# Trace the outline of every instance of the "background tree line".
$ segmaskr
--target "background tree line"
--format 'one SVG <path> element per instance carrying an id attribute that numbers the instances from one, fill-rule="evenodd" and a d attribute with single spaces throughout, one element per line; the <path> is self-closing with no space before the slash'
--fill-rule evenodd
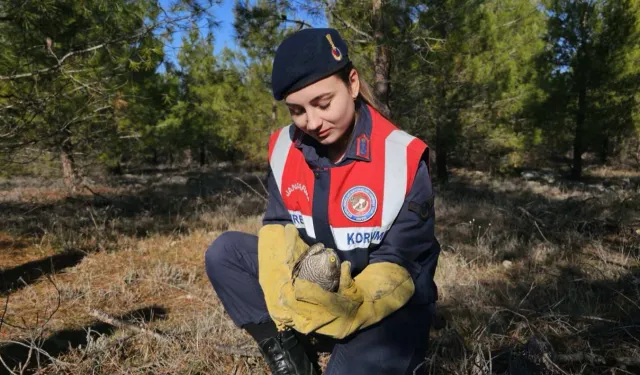
<path id="1" fill-rule="evenodd" d="M 584 158 L 591 155 L 600 162 L 638 168 L 640 151 L 640 0 L 384 0 L 238 1 L 235 5 L 236 48 L 214 54 L 217 3 L 211 0 L 175 0 L 171 3 L 151 0 L 0 0 L 0 164 L 4 173 L 17 173 L 45 160 L 54 160 L 71 190 L 81 181 L 83 167 L 94 163 L 117 171 L 126 165 L 187 163 L 204 164 L 224 160 L 265 163 L 268 133 L 290 120 L 283 104 L 274 102 L 270 90 L 271 61 L 276 47 L 285 36 L 301 28 L 315 26 L 296 17 L 302 12 L 324 20 L 343 34 L 349 43 L 355 64 L 373 88 L 383 109 L 400 127 L 428 140 L 435 153 L 436 177 L 445 180 L 452 165 L 505 171 L 561 164 L 573 178 L 581 178 Z M 165 47 L 178 31 L 183 31 L 176 64 L 167 58 Z"/>

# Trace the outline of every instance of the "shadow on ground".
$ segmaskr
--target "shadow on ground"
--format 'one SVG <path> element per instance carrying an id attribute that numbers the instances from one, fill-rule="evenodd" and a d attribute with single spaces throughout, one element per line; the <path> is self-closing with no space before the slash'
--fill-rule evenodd
<path id="1" fill-rule="evenodd" d="M 80 263 L 87 253 L 80 251 L 70 250 L 39 260 L 29 262 L 16 267 L 0 270 L 0 296 L 5 296 L 10 293 L 20 289 L 35 282 L 44 275 L 51 275 L 64 269 L 72 267 Z"/>
<path id="2" fill-rule="evenodd" d="M 544 185 L 537 189 L 528 187 L 523 180 L 505 180 L 504 184 L 474 181 L 471 177 L 436 185 L 438 199 L 436 204 L 438 235 L 452 252 L 461 252 L 467 260 L 482 259 L 490 261 L 519 260 L 531 258 L 534 247 L 541 245 L 564 254 L 579 252 L 589 243 L 597 242 L 607 249 L 619 252 L 626 256 L 640 257 L 640 236 L 635 231 L 640 228 L 640 194 L 618 189 L 602 191 L 579 188 L 568 182 Z"/>
<path id="3" fill-rule="evenodd" d="M 21 199 L 0 199 L 0 228 L 16 236 L 38 242 L 45 234 L 53 241 L 56 248 L 79 248 L 85 251 L 91 251 L 107 248 L 120 236 L 130 236 L 143 237 L 157 233 L 162 234 L 183 233 L 189 230 L 209 225 L 202 217 L 226 210 L 239 219 L 263 213 L 266 207 L 265 172 L 236 172 L 232 170 L 214 170 L 205 172 L 194 171 L 172 174 L 127 175 L 105 179 L 103 186 L 97 183 L 92 188 L 93 193 L 76 195 L 45 203 Z"/>
<path id="4" fill-rule="evenodd" d="M 619 277 L 590 281 L 590 276 L 576 267 L 558 267 L 557 273 L 550 273 L 544 282 L 535 282 L 536 274 L 525 270 L 513 270 L 506 281 L 485 282 L 472 289 L 462 286 L 453 287 L 450 291 L 452 302 L 440 305 L 438 314 L 444 323 L 434 326 L 434 337 L 428 355 L 431 374 L 472 374 L 476 373 L 511 374 L 579 374 L 627 373 L 640 373 L 640 266 L 620 271 Z M 545 354 L 551 362 L 545 362 Z"/>
<path id="5" fill-rule="evenodd" d="M 18 365 L 23 366 L 30 373 L 51 363 L 50 359 L 42 353 L 45 352 L 52 358 L 56 358 L 76 348 L 87 345 L 89 336 L 96 338 L 100 335 L 112 335 L 116 329 L 113 325 L 103 322 L 97 322 L 91 325 L 78 329 L 60 330 L 37 344 L 42 352 L 34 350 L 30 351 L 31 344 L 24 341 L 6 344 L 0 347 L 0 355 L 9 368 L 16 370 Z M 116 318 L 119 320 L 135 324 L 141 321 L 147 323 L 159 319 L 166 319 L 167 310 L 163 307 L 159 306 L 151 306 L 131 311 Z M 7 369 L 0 365 L 0 374 Z"/>

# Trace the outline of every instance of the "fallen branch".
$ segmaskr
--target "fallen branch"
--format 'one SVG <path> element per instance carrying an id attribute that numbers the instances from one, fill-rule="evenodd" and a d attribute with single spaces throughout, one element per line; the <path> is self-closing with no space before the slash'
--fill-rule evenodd
<path id="1" fill-rule="evenodd" d="M 81 186 L 90 192 L 91 194 L 95 196 L 103 199 L 107 202 L 111 203 L 114 202 L 110 199 L 94 191 L 88 184 L 84 183 Z"/>
<path id="2" fill-rule="evenodd" d="M 537 221 L 533 220 L 534 224 L 538 230 L 538 231 L 542 237 L 547 243 L 552 244 L 544 235 L 541 230 L 537 223 Z"/>
<path id="3" fill-rule="evenodd" d="M 234 177 L 234 178 L 242 183 L 255 193 L 258 197 L 262 198 L 265 202 L 268 202 L 268 199 L 263 196 L 247 183 L 240 178 L 238 177 Z M 263 187 L 264 189 L 264 184 Z"/>
<path id="4" fill-rule="evenodd" d="M 159 340 L 166 342 L 171 340 L 167 337 L 145 328 L 139 327 L 133 324 L 110 316 L 106 313 L 93 308 L 89 312 L 90 315 L 103 322 L 112 325 L 116 327 L 133 331 L 139 333 L 151 336 Z"/>
<path id="5" fill-rule="evenodd" d="M 133 324 L 113 317 L 104 312 L 94 309 L 89 311 L 90 315 L 103 322 L 119 328 L 129 330 L 138 333 L 152 336 L 153 337 L 164 342 L 171 342 L 170 338 L 166 336 L 142 327 L 139 327 Z M 226 354 L 243 356 L 248 357 L 260 357 L 262 356 L 259 350 L 253 347 L 238 347 L 218 345 L 213 345 L 212 347 L 215 351 Z"/>

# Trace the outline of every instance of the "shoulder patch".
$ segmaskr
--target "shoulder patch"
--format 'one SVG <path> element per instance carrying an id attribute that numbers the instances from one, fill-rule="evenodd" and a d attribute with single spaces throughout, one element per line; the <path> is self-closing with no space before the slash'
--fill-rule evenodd
<path id="1" fill-rule="evenodd" d="M 434 204 L 435 195 L 431 195 L 431 197 L 426 200 L 422 202 L 410 201 L 408 204 L 408 210 L 413 212 L 417 214 L 421 219 L 426 221 L 431 216 L 431 212 L 433 208 Z"/>
<path id="2" fill-rule="evenodd" d="M 356 155 L 359 157 L 370 159 L 370 144 L 369 139 L 366 134 L 361 134 L 356 140 Z"/>

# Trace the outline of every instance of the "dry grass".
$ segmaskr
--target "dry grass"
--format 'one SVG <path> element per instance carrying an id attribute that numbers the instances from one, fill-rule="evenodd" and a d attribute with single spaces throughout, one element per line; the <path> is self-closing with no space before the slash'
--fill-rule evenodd
<path id="1" fill-rule="evenodd" d="M 615 168 L 609 167 L 598 167 L 600 168 L 595 168 L 587 172 L 587 175 L 591 176 L 609 178 L 640 178 L 640 170 L 623 170 Z"/>
<path id="2" fill-rule="evenodd" d="M 610 362 L 602 366 L 580 361 L 570 364 L 566 357 L 555 355 L 566 362 L 558 365 L 557 373 L 623 373 L 628 370 L 619 360 L 640 357 L 640 234 L 640 197 L 637 189 L 610 189 L 603 192 L 581 184 L 559 183 L 552 186 L 540 182 L 493 178 L 478 172 L 457 171 L 457 177 L 448 187 L 441 189 L 438 208 L 440 237 L 445 249 L 437 274 L 442 293 L 440 308 L 448 321 L 445 328 L 436 332 L 435 344 L 432 348 L 430 362 L 435 373 L 477 373 L 482 371 L 500 373 L 509 368 L 509 361 L 517 352 L 516 348 L 534 337 L 544 339 L 556 353 L 596 353 Z"/>
<path id="3" fill-rule="evenodd" d="M 206 171 L 142 171 L 115 179 L 93 180 L 92 191 L 68 198 L 58 182 L 29 179 L 0 181 L 0 266 L 3 270 L 3 313 L 0 356 L 15 373 L 20 373 L 19 362 L 43 374 L 268 374 L 249 336 L 235 328 L 221 306 L 204 273 L 203 254 L 210 243 L 223 231 L 231 229 L 257 233 L 264 204 L 259 172 L 217 169 Z M 624 360 L 640 357 L 640 205 L 638 187 L 628 188 L 628 174 L 604 172 L 608 187 L 604 190 L 591 184 L 552 183 L 492 177 L 482 173 L 456 170 L 450 184 L 437 186 L 437 234 L 443 248 L 436 276 L 440 291 L 439 320 L 432 332 L 432 345 L 425 363 L 433 374 L 505 373 L 514 366 L 522 345 L 534 337 L 548 345 L 549 361 L 545 366 L 560 374 L 621 374 L 639 371 Z M 158 334 L 163 338 L 104 323 L 90 314 L 95 309 Z M 604 357 L 608 362 L 599 365 L 592 357 L 567 357 L 574 353 Z M 225 352 L 225 348 L 236 348 L 236 353 Z"/>

